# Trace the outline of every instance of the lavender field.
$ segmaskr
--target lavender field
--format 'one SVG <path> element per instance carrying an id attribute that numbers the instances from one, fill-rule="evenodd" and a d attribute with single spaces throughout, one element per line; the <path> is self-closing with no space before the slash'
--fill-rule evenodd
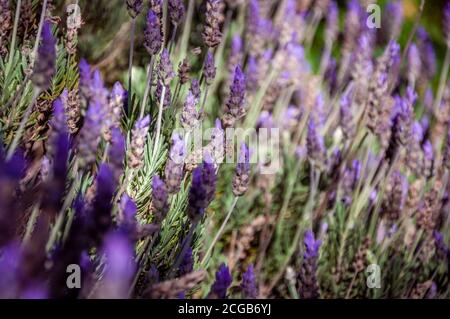
<path id="1" fill-rule="evenodd" d="M 448 299 L 450 295 L 450 1 L 298 0 L 0 0 L 0 298 L 161 299 L 354 299 Z"/>

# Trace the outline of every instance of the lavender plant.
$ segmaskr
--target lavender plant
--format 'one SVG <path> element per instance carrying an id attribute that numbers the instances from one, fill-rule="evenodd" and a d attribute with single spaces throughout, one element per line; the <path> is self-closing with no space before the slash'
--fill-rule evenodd
<path id="1" fill-rule="evenodd" d="M 450 3 L 441 9 L 443 22 L 425 21 L 423 1 L 416 8 L 417 15 L 411 18 L 399 1 L 378 1 L 383 4 L 381 29 L 369 28 L 366 1 L 273 1 L 172 0 L 80 2 L 81 20 L 65 16 L 65 5 L 42 1 L 0 1 L 0 298 L 395 298 L 449 298 L 450 182 Z M 67 265 L 81 266 L 81 289 L 67 287 Z M 366 270 L 371 264 L 381 267 L 379 290 L 368 287 Z"/>

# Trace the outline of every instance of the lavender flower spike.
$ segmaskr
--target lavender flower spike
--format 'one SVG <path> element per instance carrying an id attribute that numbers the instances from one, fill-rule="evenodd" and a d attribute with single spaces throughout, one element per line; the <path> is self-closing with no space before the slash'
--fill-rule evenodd
<path id="1" fill-rule="evenodd" d="M 200 123 L 201 113 L 197 111 L 198 98 L 192 93 L 192 90 L 189 90 L 184 104 L 180 119 L 182 125 L 187 131 L 191 131 L 197 127 Z"/>
<path id="2" fill-rule="evenodd" d="M 221 0 L 207 0 L 206 5 L 206 17 L 205 26 L 202 34 L 204 43 L 210 48 L 214 48 L 221 42 L 222 34 L 220 30 L 220 24 L 223 19 L 221 11 Z"/>
<path id="3" fill-rule="evenodd" d="M 137 17 L 140 13 L 142 9 L 143 5 L 143 1 L 141 0 L 126 0 L 127 9 L 129 14 L 133 19 Z"/>
<path id="4" fill-rule="evenodd" d="M 185 275 L 192 272 L 193 270 L 194 263 L 193 254 L 192 248 L 189 247 L 186 251 L 184 255 L 181 263 L 178 270 L 178 275 L 181 276 Z"/>
<path id="5" fill-rule="evenodd" d="M 184 142 L 182 138 L 177 134 L 172 135 L 172 145 L 170 150 L 169 157 L 165 169 L 165 179 L 167 190 L 169 194 L 173 194 L 177 193 L 180 189 L 181 182 L 184 176 L 184 162 L 186 155 L 186 151 Z"/>
<path id="6" fill-rule="evenodd" d="M 299 288 L 299 294 L 302 299 L 315 299 L 319 298 L 320 294 L 316 276 L 317 268 L 317 261 L 319 254 L 319 250 L 321 245 L 321 241 L 315 239 L 312 231 L 308 230 L 305 234 L 304 239 L 304 251 L 302 264 L 301 269 L 298 276 Z"/>
<path id="7" fill-rule="evenodd" d="M 168 196 L 167 189 L 165 184 L 158 175 L 155 175 L 152 180 L 152 210 L 155 217 L 155 223 L 160 224 L 165 217 L 169 209 Z"/>
<path id="8" fill-rule="evenodd" d="M 147 136 L 150 123 L 150 118 L 148 114 L 147 116 L 136 122 L 135 126 L 132 132 L 131 144 L 128 156 L 128 165 L 130 168 L 137 169 L 141 168 L 143 165 L 144 148 L 147 140 Z"/>
<path id="9" fill-rule="evenodd" d="M 316 126 L 313 118 L 310 118 L 308 126 L 307 137 L 307 146 L 308 156 L 311 162 L 320 168 L 326 167 L 326 151 L 323 136 L 319 135 L 316 129 Z"/>
<path id="10" fill-rule="evenodd" d="M 167 49 L 163 49 L 162 53 L 161 53 L 159 66 L 158 73 L 160 81 L 166 86 L 168 86 L 175 75 L 170 58 L 169 53 Z"/>
<path id="11" fill-rule="evenodd" d="M 213 82 L 216 75 L 216 70 L 214 58 L 213 54 L 209 51 L 208 51 L 206 56 L 204 68 L 203 73 L 205 80 L 205 81 L 207 85 L 211 85 Z"/>
<path id="12" fill-rule="evenodd" d="M 253 265 L 249 265 L 242 277 L 242 281 L 240 286 L 243 294 L 243 297 L 247 299 L 254 299 L 258 298 L 258 288 L 257 288 Z"/>
<path id="13" fill-rule="evenodd" d="M 247 191 L 250 179 L 250 158 L 249 149 L 245 142 L 242 142 L 238 161 L 235 174 L 232 183 L 232 188 L 234 196 L 241 196 Z"/>
<path id="14" fill-rule="evenodd" d="M 178 25 L 183 18 L 185 14 L 185 8 L 182 0 L 169 0 L 168 2 L 168 6 L 170 18 L 171 23 L 174 25 Z"/>
<path id="15" fill-rule="evenodd" d="M 189 193 L 189 205 L 188 214 L 192 222 L 197 222 L 203 215 L 205 210 L 214 197 L 216 186 L 216 178 L 215 169 L 213 164 L 209 158 L 207 157 L 204 162 L 195 169 L 192 174 L 192 182 Z"/>
<path id="16" fill-rule="evenodd" d="M 232 278 L 228 268 L 225 264 L 221 264 L 218 271 L 216 273 L 215 282 L 214 282 L 208 295 L 208 298 L 213 299 L 225 299 L 227 294 L 227 291 L 232 282 Z"/>
<path id="17" fill-rule="evenodd" d="M 151 55 L 156 55 L 161 50 L 162 44 L 162 39 L 161 26 L 158 17 L 155 12 L 151 9 L 149 9 L 146 22 L 146 27 L 144 33 L 144 45 L 147 51 Z"/>
<path id="18" fill-rule="evenodd" d="M 38 49 L 38 54 L 36 63 L 34 67 L 34 71 L 32 80 L 34 84 L 42 90 L 46 90 L 50 87 L 53 77 L 55 73 L 56 63 L 56 41 L 52 34 L 51 28 L 51 24 L 47 21 L 43 23 L 42 31 L 41 42 Z"/>
<path id="19" fill-rule="evenodd" d="M 7 54 L 8 50 L 7 45 L 7 41 L 9 34 L 9 32 L 12 26 L 12 11 L 9 4 L 9 0 L 0 0 L 0 53 L 0 57 L 2 58 Z"/>
<path id="20" fill-rule="evenodd" d="M 233 82 L 230 88 L 230 94 L 225 106 L 224 113 L 222 120 L 223 125 L 225 128 L 234 126 L 235 122 L 241 118 L 246 115 L 245 104 L 245 94 L 246 82 L 244 73 L 242 71 L 240 66 L 238 65 L 235 69 L 234 77 Z"/>
<path id="21" fill-rule="evenodd" d="M 86 115 L 84 124 L 80 132 L 80 137 L 78 145 L 78 155 L 80 166 L 81 167 L 87 170 L 89 170 L 94 163 L 95 163 L 97 150 L 100 140 L 102 124 L 101 125 L 103 116 L 102 109 L 99 103 L 91 103 L 89 107 Z"/>

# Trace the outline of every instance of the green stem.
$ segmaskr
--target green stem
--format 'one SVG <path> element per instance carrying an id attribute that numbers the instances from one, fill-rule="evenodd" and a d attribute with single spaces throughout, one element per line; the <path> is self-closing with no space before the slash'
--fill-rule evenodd
<path id="1" fill-rule="evenodd" d="M 239 198 L 240 197 L 235 196 L 233 200 L 232 204 L 226 216 L 214 238 L 204 256 L 201 262 L 201 265 L 204 266 L 207 259 L 209 255 L 212 251 L 215 245 L 220 238 L 227 224 L 236 205 Z"/>

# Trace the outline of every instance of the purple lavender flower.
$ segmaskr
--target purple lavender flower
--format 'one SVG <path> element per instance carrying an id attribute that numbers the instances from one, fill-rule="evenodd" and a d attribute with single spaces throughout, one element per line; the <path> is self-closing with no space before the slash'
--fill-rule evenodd
<path id="1" fill-rule="evenodd" d="M 128 290 L 135 270 L 134 259 L 134 249 L 128 239 L 122 235 L 115 233 L 110 233 L 105 239 L 105 243 L 103 247 L 106 261 L 104 273 L 102 279 L 99 284 L 99 288 L 95 292 L 95 298 L 128 298 Z"/>
<path id="2" fill-rule="evenodd" d="M 162 39 L 161 26 L 158 17 L 155 12 L 151 9 L 149 9 L 146 22 L 146 27 L 144 33 L 144 45 L 147 51 L 150 55 L 154 55 L 158 54 L 161 49 L 162 45 Z"/>
<path id="3" fill-rule="evenodd" d="M 245 75 L 242 71 L 239 65 L 235 69 L 233 82 L 230 88 L 230 93 L 227 101 L 225 106 L 224 113 L 222 120 L 223 125 L 225 128 L 234 126 L 235 122 L 240 119 L 246 114 L 245 105 L 245 87 L 246 89 Z"/>
<path id="4" fill-rule="evenodd" d="M 200 98 L 200 93 L 201 95 L 200 89 L 200 85 L 198 80 L 196 79 L 192 79 L 191 83 L 190 90 L 195 98 L 198 99 Z"/>
<path id="5" fill-rule="evenodd" d="M 213 48 L 217 46 L 220 42 L 222 37 L 222 34 L 220 30 L 220 24 L 223 18 L 221 12 L 221 8 L 222 0 L 207 0 L 206 5 L 206 11 L 205 26 L 202 34 L 203 40 L 209 48 Z"/>
<path id="6" fill-rule="evenodd" d="M 187 131 L 191 131 L 196 128 L 200 124 L 201 112 L 197 111 L 198 97 L 197 99 L 191 90 L 189 90 L 184 104 L 180 119 L 182 125 Z"/>
<path id="7" fill-rule="evenodd" d="M 176 134 L 173 134 L 172 139 L 172 145 L 169 154 L 169 158 L 166 165 L 165 170 L 165 177 L 166 187 L 169 194 L 173 194 L 177 193 L 180 189 L 181 182 L 184 176 L 184 162 L 186 155 L 186 150 L 184 142 L 180 135 Z"/>
<path id="8" fill-rule="evenodd" d="M 165 86 L 159 81 L 157 82 L 155 93 L 155 99 L 159 105 L 160 101 L 161 103 L 161 99 L 163 99 L 162 103 L 164 109 L 170 106 L 171 102 L 171 95 L 172 97 L 171 91 L 169 86 Z M 165 87 L 164 98 L 162 95 L 163 91 L 163 87 Z"/>
<path id="9" fill-rule="evenodd" d="M 165 184 L 158 175 L 155 175 L 152 180 L 152 207 L 153 213 L 155 217 L 155 223 L 160 224 L 163 220 L 169 210 L 168 196 L 167 189 Z"/>
<path id="10" fill-rule="evenodd" d="M 427 32 L 422 26 L 417 29 L 417 37 L 418 39 L 417 44 L 420 54 L 423 66 L 423 70 L 429 79 L 433 78 L 436 73 L 437 69 L 437 64 L 436 53 L 434 49 L 433 44 Z"/>
<path id="11" fill-rule="evenodd" d="M 205 210 L 214 197 L 216 185 L 216 178 L 215 169 L 213 163 L 206 160 L 194 170 L 192 174 L 192 182 L 189 193 L 189 199 L 188 201 L 189 205 L 188 214 L 190 218 L 193 222 L 198 221 L 203 215 Z"/>
<path id="12" fill-rule="evenodd" d="M 243 49 L 243 42 L 241 36 L 238 34 L 234 34 L 236 35 L 233 35 L 231 42 L 230 57 L 235 57 L 240 55 Z M 238 62 L 240 62 L 239 60 Z"/>
<path id="13" fill-rule="evenodd" d="M 17 243 L 13 242 L 5 246 L 0 249 L 0 270 L 2 274 L 0 277 L 0 298 L 4 299 L 9 298 L 16 298 L 17 291 L 19 287 L 19 283 L 20 275 L 19 270 L 23 259 L 22 255 L 22 251 Z"/>
<path id="14" fill-rule="evenodd" d="M 243 294 L 243 297 L 247 299 L 256 299 L 258 296 L 258 290 L 256 282 L 256 280 L 254 272 L 253 265 L 249 265 L 244 273 L 242 277 L 242 281 L 240 286 Z"/>
<path id="15" fill-rule="evenodd" d="M 311 162 L 318 167 L 321 168 L 325 167 L 326 163 L 326 151 L 324 141 L 324 137 L 317 133 L 316 125 L 313 118 L 310 118 L 308 126 L 307 137 L 307 144 L 308 156 Z"/>
<path id="16" fill-rule="evenodd" d="M 208 298 L 213 299 L 225 299 L 227 294 L 227 291 L 232 282 L 232 278 L 228 268 L 225 264 L 221 264 L 218 271 L 216 273 L 215 282 L 214 282 L 208 295 Z"/>
<path id="17" fill-rule="evenodd" d="M 9 2 L 9 0 L 1 0 L 0 3 L 0 57 L 5 57 L 8 52 L 7 41 L 12 24 L 12 11 Z"/>
<path id="18" fill-rule="evenodd" d="M 255 34 L 258 30 L 260 23 L 260 9 L 258 0 L 251 0 L 248 2 L 247 17 L 247 22 L 248 34 Z"/>
<path id="19" fill-rule="evenodd" d="M 78 158 L 80 167 L 86 170 L 89 170 L 95 162 L 96 160 L 97 151 L 100 140 L 103 114 L 100 103 L 91 103 L 87 111 L 85 118 L 84 124 L 80 132 L 80 137 L 77 148 L 78 152 Z"/>
<path id="20" fill-rule="evenodd" d="M 397 38 L 400 34 L 403 22 L 403 5 L 401 1 L 390 1 L 386 6 L 384 12 L 386 16 L 384 17 L 383 21 L 386 21 L 383 28 L 385 37 L 386 40 L 393 39 Z"/>
<path id="21" fill-rule="evenodd" d="M 56 67 L 56 41 L 52 33 L 51 29 L 51 25 L 49 22 L 45 21 L 42 28 L 41 42 L 38 48 L 37 56 L 37 60 L 34 67 L 34 71 L 32 80 L 34 84 L 42 90 L 47 90 L 50 86 L 52 82 L 52 77 L 54 76 Z"/>
<path id="22" fill-rule="evenodd" d="M 159 79 L 165 86 L 169 86 L 171 81 L 175 75 L 170 58 L 170 57 L 169 53 L 167 49 L 163 49 L 163 50 L 160 56 L 160 61 L 158 71 Z"/>
<path id="23" fill-rule="evenodd" d="M 120 232 L 125 235 L 131 237 L 129 238 L 134 238 L 137 231 L 137 227 L 138 227 L 136 219 L 137 207 L 136 203 L 126 194 L 123 194 L 120 203 L 120 208 L 119 213 L 117 219 Z"/>
<path id="24" fill-rule="evenodd" d="M 111 132 L 111 145 L 108 151 L 109 162 L 114 174 L 116 182 L 118 182 L 123 172 L 124 162 L 126 152 L 125 149 L 125 139 L 119 128 L 113 128 Z"/>
<path id="25" fill-rule="evenodd" d="M 232 191 L 235 196 L 241 196 L 247 191 L 250 179 L 250 154 L 248 146 L 242 141 L 241 145 L 239 157 L 238 162 L 236 168 L 235 174 L 232 181 Z"/>
<path id="26" fill-rule="evenodd" d="M 400 217 L 402 211 L 403 211 L 407 195 L 408 187 L 408 183 L 406 177 L 398 171 L 394 171 L 387 184 L 385 192 L 385 198 L 382 207 L 383 214 L 391 227 L 395 222 L 397 222 Z"/>
<path id="27" fill-rule="evenodd" d="M 178 25 L 181 21 L 183 18 L 185 14 L 185 8 L 182 0 L 168 0 L 168 5 L 170 20 L 173 25 Z"/>
<path id="28" fill-rule="evenodd" d="M 92 245 L 99 247 L 103 243 L 104 237 L 108 232 L 112 225 L 111 211 L 112 209 L 112 201 L 116 186 L 113 173 L 110 167 L 105 164 L 101 164 L 95 181 L 96 185 L 96 194 L 93 202 L 87 213 L 87 228 L 88 236 Z"/>
<path id="29" fill-rule="evenodd" d="M 423 162 L 424 176 L 428 177 L 432 176 L 434 163 L 434 157 L 433 146 L 429 140 L 427 140 L 423 143 L 422 147 L 423 153 Z"/>
<path id="30" fill-rule="evenodd" d="M 444 238 L 443 234 L 437 231 L 434 231 L 433 234 L 436 249 L 438 257 L 442 260 L 444 261 L 449 260 L 450 254 L 450 247 L 447 246 L 444 240 Z"/>
<path id="31" fill-rule="evenodd" d="M 408 54 L 408 62 L 409 66 L 408 75 L 408 79 L 410 83 L 414 83 L 419 76 L 420 75 L 422 63 L 419 50 L 416 44 L 412 43 L 409 49 Z"/>
<path id="32" fill-rule="evenodd" d="M 98 103 L 104 111 L 106 116 L 106 112 L 108 107 L 108 101 L 109 93 L 105 86 L 105 85 L 100 72 L 98 69 L 95 69 L 92 74 L 92 78 L 91 78 L 89 90 L 90 90 L 89 96 L 90 98 L 90 102 L 94 103 Z"/>
<path id="33" fill-rule="evenodd" d="M 205 83 L 210 86 L 213 82 L 216 75 L 216 70 L 214 58 L 213 54 L 209 51 L 208 51 L 206 56 L 205 63 L 203 71 L 204 79 L 205 77 Z"/>
<path id="34" fill-rule="evenodd" d="M 340 110 L 340 125 L 342 129 L 344 137 L 349 141 L 355 136 L 356 132 L 356 127 L 353 119 L 353 115 L 351 110 L 351 106 L 352 102 L 353 92 L 347 92 L 341 97 Z"/>
<path id="35" fill-rule="evenodd" d="M 408 87 L 407 90 L 406 97 L 400 100 L 399 105 L 400 109 L 395 121 L 395 130 L 394 137 L 399 145 L 406 145 L 410 140 L 412 132 L 413 112 L 413 106 L 417 98 L 417 95 L 411 87 Z"/>
<path id="36" fill-rule="evenodd" d="M 92 79 L 92 72 L 91 67 L 85 59 L 81 59 L 79 63 L 79 77 L 80 75 L 79 84 L 80 90 L 83 96 L 86 100 L 88 100 L 90 95 L 90 90 Z"/>
<path id="37" fill-rule="evenodd" d="M 192 248 L 189 247 L 186 251 L 184 255 L 178 270 L 178 275 L 181 276 L 185 275 L 192 272 L 193 270 L 194 263 L 193 254 Z"/>
<path id="38" fill-rule="evenodd" d="M 304 248 L 303 259 L 301 269 L 298 276 L 299 287 L 299 294 L 302 299 L 316 299 L 320 297 L 320 293 L 318 284 L 316 276 L 317 268 L 317 261 L 319 254 L 319 250 L 321 245 L 321 241 L 315 239 L 312 231 L 308 230 L 305 234 L 304 239 Z"/>
<path id="39" fill-rule="evenodd" d="M 111 122 L 112 127 L 119 128 L 120 126 L 121 119 L 123 112 L 124 104 L 126 100 L 127 96 L 126 97 L 126 92 L 120 82 L 115 82 L 111 91 L 109 98 L 109 108 L 110 116 L 112 123 Z"/>
<path id="40" fill-rule="evenodd" d="M 128 154 L 128 166 L 131 168 L 138 169 L 142 167 L 144 163 L 144 154 L 150 122 L 150 116 L 148 115 L 143 118 L 137 121 L 132 131 L 130 150 Z"/>
<path id="41" fill-rule="evenodd" d="M 258 128 L 256 129 L 264 128 L 268 129 L 273 128 L 275 124 L 274 121 L 273 117 L 271 113 L 267 111 L 262 111 L 258 119 L 256 127 Z"/>
<path id="42" fill-rule="evenodd" d="M 140 13 L 142 9 L 143 5 L 143 1 L 141 0 L 126 0 L 127 9 L 129 14 L 133 19 L 137 17 Z"/>

